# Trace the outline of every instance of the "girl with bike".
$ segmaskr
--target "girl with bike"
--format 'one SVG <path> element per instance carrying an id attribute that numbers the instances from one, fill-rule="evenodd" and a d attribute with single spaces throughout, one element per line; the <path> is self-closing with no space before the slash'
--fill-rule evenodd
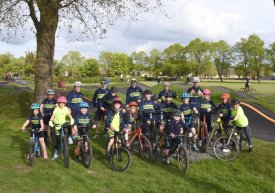
<path id="1" fill-rule="evenodd" d="M 126 111 L 125 118 L 125 122 L 127 127 L 131 130 L 132 130 L 136 129 L 138 118 L 138 103 L 133 101 L 129 103 L 128 111 Z"/>
<path id="2" fill-rule="evenodd" d="M 220 97 L 222 102 L 223 103 L 219 104 L 216 110 L 218 112 L 218 116 L 219 116 L 223 124 L 223 128 L 225 129 L 225 134 L 227 134 L 228 126 L 229 122 L 231 118 L 231 113 L 232 109 L 230 101 L 230 94 L 228 93 L 222 93 L 221 97 Z"/>
<path id="3" fill-rule="evenodd" d="M 196 144 L 197 137 L 196 130 L 196 124 L 195 126 L 196 119 L 195 121 L 196 117 L 193 115 L 198 114 L 198 111 L 195 106 L 191 105 L 189 102 L 190 97 L 189 93 L 183 93 L 181 97 L 183 103 L 179 108 L 181 112 L 182 112 L 184 116 L 184 120 L 187 125 L 188 125 L 191 130 L 190 134 L 189 132 L 189 137 L 192 138 L 193 145 L 192 146 L 192 150 L 195 151 L 199 151 Z"/>
<path id="4" fill-rule="evenodd" d="M 77 127 L 80 126 L 87 126 L 87 128 L 88 130 L 90 126 L 91 127 L 95 129 L 96 127 L 93 120 L 91 116 L 88 112 L 89 104 L 86 102 L 81 102 L 79 106 L 80 110 L 80 111 L 76 116 L 75 122 L 72 130 L 72 134 L 76 139 L 80 139 L 83 134 L 83 130 L 78 130 Z M 76 146 L 75 152 L 76 156 L 79 156 L 80 154 L 80 147 L 78 143 Z M 88 133 L 88 131 L 86 130 L 86 133 Z"/>
<path id="5" fill-rule="evenodd" d="M 34 129 L 39 132 L 35 133 L 37 134 L 37 138 L 39 138 L 39 142 L 41 146 L 43 151 L 43 155 L 44 159 L 48 159 L 47 151 L 46 150 L 46 146 L 44 140 L 44 126 L 42 114 L 40 112 L 40 105 L 37 103 L 33 103 L 31 106 L 31 112 L 28 119 L 25 121 L 21 129 L 23 131 L 25 131 L 26 128 L 29 123 L 31 123 L 33 129 Z M 32 137 L 31 135 L 30 137 Z"/>
<path id="6" fill-rule="evenodd" d="M 248 127 L 248 120 L 241 106 L 240 105 L 240 100 L 236 98 L 234 98 L 231 100 L 232 108 L 233 106 L 232 113 L 232 118 L 234 118 L 230 121 L 234 122 L 238 131 L 244 130 L 245 136 L 246 134 L 247 141 L 249 145 L 249 147 L 248 151 L 251 152 L 253 151 L 253 147 L 252 145 L 251 138 Z M 240 137 L 242 137 L 241 135 Z"/>
<path id="7" fill-rule="evenodd" d="M 70 124 L 72 125 L 74 124 L 74 120 L 67 106 L 66 107 L 67 101 L 67 100 L 65 96 L 60 96 L 57 101 L 58 105 L 55 109 L 54 108 L 53 114 L 50 119 L 49 126 L 51 127 L 55 127 L 55 140 L 54 151 L 54 155 L 52 158 L 52 160 L 54 160 L 58 158 L 58 150 L 60 146 L 60 136 L 59 138 L 60 132 L 61 127 L 66 121 L 67 116 L 70 120 Z M 53 125 L 55 124 L 56 126 Z"/>
<path id="8" fill-rule="evenodd" d="M 111 156 L 111 148 L 114 142 L 114 134 L 119 132 L 120 130 L 124 130 L 125 128 L 125 123 L 124 114 L 122 111 L 122 100 L 119 98 L 115 98 L 113 102 L 113 109 L 112 109 L 107 112 L 106 125 L 108 137 L 108 141 L 106 151 L 106 157 L 109 159 Z M 125 135 L 125 139 L 127 137 L 128 139 L 128 134 L 126 131 Z"/>

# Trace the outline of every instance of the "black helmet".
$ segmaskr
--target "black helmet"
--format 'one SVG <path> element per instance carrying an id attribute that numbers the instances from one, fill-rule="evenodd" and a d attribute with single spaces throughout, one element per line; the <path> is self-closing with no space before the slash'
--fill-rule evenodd
<path id="1" fill-rule="evenodd" d="M 178 109 L 175 109 L 173 113 L 173 116 L 180 116 L 181 117 L 182 116 L 182 112 Z"/>
<path id="2" fill-rule="evenodd" d="M 151 95 L 152 94 L 151 90 L 147 89 L 144 91 L 144 95 L 149 94 Z"/>
<path id="3" fill-rule="evenodd" d="M 155 93 L 152 97 L 153 102 L 154 101 L 157 101 L 158 99 L 158 97 Z"/>
<path id="4" fill-rule="evenodd" d="M 112 86 L 110 89 L 110 92 L 113 93 L 117 93 L 117 91 L 116 87 Z"/>
<path id="5" fill-rule="evenodd" d="M 234 105 L 236 104 L 240 104 L 240 100 L 238 98 L 234 98 L 231 100 L 231 104 Z"/>
<path id="6" fill-rule="evenodd" d="M 165 93 L 165 98 L 169 98 L 167 97 L 173 98 L 173 93 L 169 92 Z"/>

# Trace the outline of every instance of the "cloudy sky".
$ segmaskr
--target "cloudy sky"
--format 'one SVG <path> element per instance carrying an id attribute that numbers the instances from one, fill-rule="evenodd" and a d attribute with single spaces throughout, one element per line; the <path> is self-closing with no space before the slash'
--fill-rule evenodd
<path id="1" fill-rule="evenodd" d="M 212 41 L 225 40 L 232 45 L 242 37 L 246 37 L 254 33 L 258 35 L 265 41 L 267 45 L 275 41 L 275 8 L 272 0 L 167 0 L 166 5 L 160 10 L 156 10 L 154 14 L 148 15 L 144 14 L 139 16 L 138 21 L 130 24 L 125 20 L 119 20 L 113 25 L 108 28 L 107 37 L 104 39 L 89 39 L 84 42 L 68 41 L 68 34 L 60 34 L 56 41 L 55 58 L 59 59 L 69 51 L 79 51 L 84 57 L 93 57 L 97 58 L 102 51 L 123 52 L 130 54 L 134 51 L 144 51 L 148 52 L 154 48 L 162 50 L 175 43 L 187 44 L 193 39 L 198 37 L 204 40 Z M 22 56 L 28 51 L 36 51 L 35 35 L 27 32 L 24 38 L 14 38 L 8 43 L 4 42 L 0 42 L 0 54 L 8 52 L 16 56 Z M 169 17 L 164 16 L 166 12 Z"/>

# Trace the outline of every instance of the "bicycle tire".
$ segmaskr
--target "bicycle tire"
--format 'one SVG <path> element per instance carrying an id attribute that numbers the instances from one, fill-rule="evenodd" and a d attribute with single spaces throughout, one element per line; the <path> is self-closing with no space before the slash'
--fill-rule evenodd
<path id="1" fill-rule="evenodd" d="M 240 92 L 244 92 L 245 90 L 245 88 L 240 88 L 239 90 Z"/>
<path id="2" fill-rule="evenodd" d="M 35 162 L 35 158 L 34 145 L 34 141 L 30 141 L 29 145 L 28 160 L 30 166 L 34 166 Z"/>
<path id="3" fill-rule="evenodd" d="M 130 167 L 131 163 L 131 155 L 128 149 L 124 147 L 118 147 L 117 149 L 113 149 L 112 152 L 110 162 L 111 166 L 114 171 L 123 172 L 127 170 Z"/>
<path id="4" fill-rule="evenodd" d="M 67 136 L 63 136 L 62 138 L 61 136 L 61 141 L 63 148 L 63 152 L 64 164 L 65 168 L 68 168 L 69 166 L 69 148 Z"/>
<path id="5" fill-rule="evenodd" d="M 250 94 L 254 95 L 255 93 L 256 95 L 256 89 L 251 89 L 250 92 Z"/>
<path id="6" fill-rule="evenodd" d="M 153 158 L 153 153 L 152 146 L 148 138 L 143 135 L 140 135 L 139 140 L 139 153 L 141 157 L 141 158 L 150 160 L 151 159 Z"/>
<path id="7" fill-rule="evenodd" d="M 210 146 L 212 141 L 214 144 L 216 133 L 218 132 L 216 128 L 214 127 L 210 133 L 210 134 L 207 140 L 206 139 L 205 149 L 205 153 L 208 153 L 210 148 L 212 148 Z"/>
<path id="8" fill-rule="evenodd" d="M 219 159 L 219 160 L 226 161 L 231 161 L 237 158 L 240 152 L 239 144 L 238 143 L 235 139 L 231 137 L 228 145 L 227 146 L 228 140 L 225 136 L 221 136 L 215 141 L 213 146 L 213 150 L 215 157 Z"/>
<path id="9" fill-rule="evenodd" d="M 183 174 L 184 175 L 185 175 L 188 169 L 189 163 L 188 153 L 185 147 L 183 146 L 182 146 L 178 148 L 178 164 L 180 169 Z"/>
<path id="10" fill-rule="evenodd" d="M 83 164 L 86 168 L 89 168 L 91 164 L 92 154 L 92 148 L 91 144 L 89 140 L 85 140 L 81 142 L 81 157 Z"/>

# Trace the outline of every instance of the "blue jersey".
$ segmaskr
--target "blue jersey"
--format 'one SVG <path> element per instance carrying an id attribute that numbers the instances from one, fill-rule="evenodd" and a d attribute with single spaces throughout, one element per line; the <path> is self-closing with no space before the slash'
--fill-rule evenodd
<path id="1" fill-rule="evenodd" d="M 79 106 L 82 101 L 83 103 L 83 94 L 81 92 L 77 92 L 73 90 L 73 91 L 70 92 L 67 96 L 67 100 L 68 108 L 70 108 L 73 112 L 77 113 L 79 110 Z"/>
<path id="2" fill-rule="evenodd" d="M 137 86 L 134 88 L 130 86 L 127 90 L 126 95 L 126 104 L 128 104 L 133 101 L 138 102 L 136 101 L 142 98 L 143 90 L 139 87 Z"/>
<path id="3" fill-rule="evenodd" d="M 184 104 L 180 105 L 179 110 L 180 108 L 180 112 L 181 110 L 184 116 L 185 121 L 186 123 L 190 123 L 192 121 L 193 115 L 193 110 L 194 106 L 193 105 L 189 103 L 188 104 L 182 103 Z"/>
<path id="4" fill-rule="evenodd" d="M 161 104 L 161 108 L 163 112 L 163 118 L 166 120 L 168 120 L 172 118 L 172 115 L 175 109 L 178 109 L 178 106 L 173 102 L 167 103 L 169 102 L 162 102 Z"/>
<path id="5" fill-rule="evenodd" d="M 212 100 L 208 100 L 202 99 L 201 101 L 200 110 L 200 114 L 203 115 L 211 114 L 211 112 L 214 112 L 216 108 L 216 106 Z M 209 108 L 211 108 L 211 111 L 209 112 L 207 112 L 208 107 Z"/>
<path id="6" fill-rule="evenodd" d="M 169 136 L 172 132 L 175 135 L 180 135 L 180 133 L 181 127 L 183 130 L 183 135 L 186 131 L 189 132 L 190 130 L 190 128 L 181 120 L 177 121 L 175 120 L 171 120 L 168 127 L 168 134 Z"/>
<path id="7" fill-rule="evenodd" d="M 41 128 L 40 121 L 43 120 L 42 116 L 40 113 L 36 116 L 34 115 L 30 115 L 28 119 L 30 122 L 32 126 L 32 129 L 40 129 Z"/>
<path id="8" fill-rule="evenodd" d="M 113 110 L 109 110 L 107 113 L 107 117 L 105 123 L 106 127 L 109 128 L 110 128 L 112 122 L 116 112 Z M 124 129 L 125 127 L 125 117 L 124 112 L 123 114 L 120 110 L 120 112 L 117 113 L 119 113 L 120 121 L 120 129 Z"/>
<path id="9" fill-rule="evenodd" d="M 112 104 L 115 98 L 119 97 L 116 95 L 113 96 L 111 93 L 107 93 L 109 94 L 104 95 L 101 100 L 98 101 L 99 105 L 98 103 L 99 108 L 103 107 L 108 110 L 112 109 L 113 105 Z"/>
<path id="10" fill-rule="evenodd" d="M 55 107 L 56 107 L 56 103 L 57 103 L 56 99 L 54 99 L 54 98 L 50 100 L 51 99 L 46 98 L 42 101 L 43 107 L 43 112 L 44 116 L 51 116 Z"/>
<path id="11" fill-rule="evenodd" d="M 155 120 L 157 120 L 157 115 L 154 113 L 157 105 L 156 104 L 153 100 L 149 100 L 145 99 L 144 100 L 143 99 L 139 105 L 139 108 L 140 116 L 143 121 L 146 121 L 150 119 L 150 113 L 153 113 L 153 117 L 151 117 Z"/>
<path id="12" fill-rule="evenodd" d="M 198 108 L 201 102 L 201 98 L 202 96 L 197 92 L 201 91 L 202 94 L 203 90 L 203 89 L 198 86 L 199 87 L 194 87 L 194 86 L 190 88 L 187 90 L 187 93 L 191 94 L 190 95 L 190 100 L 189 102 L 197 105 Z M 192 90 L 194 90 L 194 93 L 191 93 Z"/>
<path id="13" fill-rule="evenodd" d="M 76 115 L 75 123 L 73 123 L 77 126 L 90 126 L 94 125 L 93 119 L 92 118 L 90 114 L 89 113 L 83 114 L 80 112 Z"/>
<path id="14" fill-rule="evenodd" d="M 218 109 L 216 109 L 219 114 L 224 114 L 222 115 L 224 116 L 220 117 L 223 122 L 226 123 L 224 122 L 229 122 L 230 118 L 231 120 L 231 115 L 232 109 L 231 104 L 227 103 L 226 104 L 222 103 L 216 108 Z"/>
<path id="15" fill-rule="evenodd" d="M 160 93 L 158 94 L 158 98 L 162 100 L 160 101 L 166 101 L 165 95 L 167 95 L 167 93 L 172 93 L 170 94 L 174 97 L 172 98 L 177 98 L 177 96 L 176 92 L 174 92 L 170 90 L 164 90 L 160 91 Z"/>
<path id="16" fill-rule="evenodd" d="M 110 91 L 107 87 L 106 89 L 98 88 L 95 92 L 92 99 L 93 103 L 93 107 L 96 108 L 100 108 L 100 102 L 102 105 L 101 101 L 104 96 L 109 93 L 110 93 Z"/>

